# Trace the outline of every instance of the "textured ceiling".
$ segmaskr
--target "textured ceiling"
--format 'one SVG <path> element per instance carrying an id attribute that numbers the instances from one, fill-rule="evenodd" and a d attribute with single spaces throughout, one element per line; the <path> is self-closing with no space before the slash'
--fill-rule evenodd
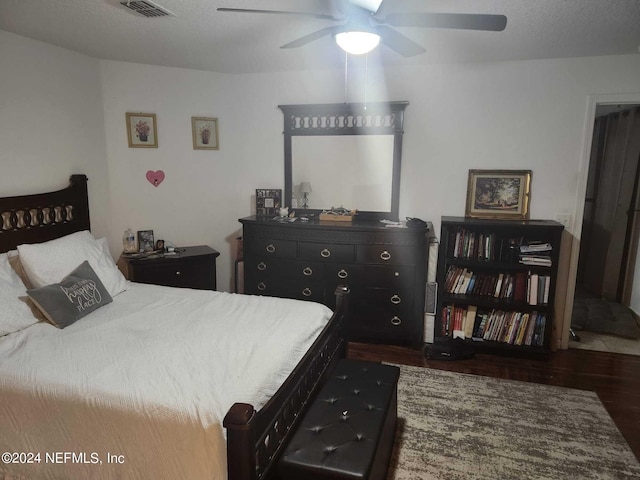
<path id="1" fill-rule="evenodd" d="M 330 13 L 330 0 L 158 0 L 154 2 L 176 15 L 162 18 L 146 18 L 130 12 L 115 0 L 0 0 L 0 29 L 80 52 L 96 58 L 231 73 L 266 72 L 332 68 L 344 64 L 344 54 L 329 36 L 298 49 L 279 49 L 281 45 L 332 24 L 330 21 L 300 16 L 218 13 L 217 7 L 250 8 Z M 404 28 L 397 29 L 427 49 L 425 54 L 405 59 L 383 45 L 369 55 L 372 60 L 387 66 L 441 63 L 460 63 L 627 54 L 638 54 L 640 43 L 640 0 L 384 0 L 385 12 L 436 12 L 505 14 L 509 20 L 503 32 L 486 32 L 459 30 Z"/>

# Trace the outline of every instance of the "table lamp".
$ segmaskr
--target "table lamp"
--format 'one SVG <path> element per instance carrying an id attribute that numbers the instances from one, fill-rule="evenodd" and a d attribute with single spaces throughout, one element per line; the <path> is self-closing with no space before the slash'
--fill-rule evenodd
<path id="1" fill-rule="evenodd" d="M 301 200 L 302 208 L 306 209 L 307 207 L 308 209 L 308 194 L 312 192 L 311 185 L 310 187 L 310 182 L 301 182 L 300 187 L 300 192 L 303 195 Z"/>

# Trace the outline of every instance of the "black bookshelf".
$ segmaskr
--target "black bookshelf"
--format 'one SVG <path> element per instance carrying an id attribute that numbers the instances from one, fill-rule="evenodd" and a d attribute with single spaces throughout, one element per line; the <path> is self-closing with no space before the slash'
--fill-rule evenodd
<path id="1" fill-rule="evenodd" d="M 563 225 L 553 220 L 515 220 L 481 219 L 445 216 L 441 218 L 441 231 L 437 270 L 438 298 L 434 332 L 436 337 L 464 337 L 466 341 L 473 344 L 475 351 L 544 358 L 550 353 L 556 284 Z"/>

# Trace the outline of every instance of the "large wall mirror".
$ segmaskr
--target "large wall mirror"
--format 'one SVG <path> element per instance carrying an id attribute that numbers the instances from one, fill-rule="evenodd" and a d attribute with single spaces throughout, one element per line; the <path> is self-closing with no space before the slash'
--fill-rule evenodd
<path id="1" fill-rule="evenodd" d="M 384 218 L 397 220 L 399 212 L 399 191 L 404 109 L 409 102 L 382 102 L 365 104 L 335 104 L 279 105 L 284 114 L 285 170 L 285 205 L 296 210 L 300 215 L 304 212 L 315 213 L 334 207 L 357 209 L 359 218 Z"/>

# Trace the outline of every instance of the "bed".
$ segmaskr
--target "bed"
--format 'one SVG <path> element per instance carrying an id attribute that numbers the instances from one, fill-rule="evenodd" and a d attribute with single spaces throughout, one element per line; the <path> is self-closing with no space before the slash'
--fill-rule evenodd
<path id="1" fill-rule="evenodd" d="M 337 360 L 345 355 L 344 331 L 347 290 L 339 287 L 335 313 L 318 303 L 137 284 L 113 277 L 91 291 L 89 306 L 97 298 L 112 300 L 61 329 L 41 320 L 0 337 L 0 453 L 5 452 L 0 463 L 0 478 L 183 478 L 245 480 L 261 480 L 273 476 L 274 465 L 311 397 Z M 33 262 L 50 245 L 67 244 L 69 238 L 81 238 L 95 249 L 106 248 L 106 241 L 91 237 L 86 176 L 72 175 L 69 187 L 56 192 L 0 198 L 0 252 L 25 278 L 47 283 L 46 270 L 65 254 L 50 254 L 51 262 Z M 101 279 L 106 278 L 100 264 L 89 270 Z M 49 287 L 34 285 L 28 296 L 40 302 L 34 293 Z"/>

